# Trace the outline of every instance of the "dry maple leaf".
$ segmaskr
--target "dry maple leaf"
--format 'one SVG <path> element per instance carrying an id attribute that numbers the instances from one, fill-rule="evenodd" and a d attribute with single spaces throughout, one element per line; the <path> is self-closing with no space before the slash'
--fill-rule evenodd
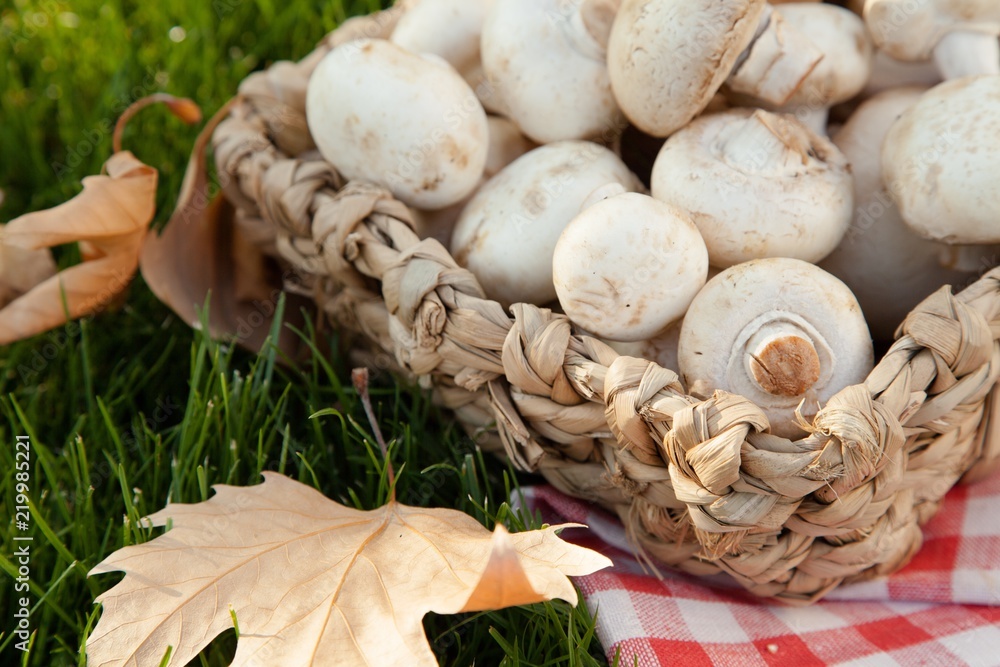
<path id="1" fill-rule="evenodd" d="M 557 538 L 558 527 L 509 535 L 500 525 L 492 534 L 471 517 L 455 510 L 416 508 L 392 502 L 372 512 L 352 509 L 331 501 L 312 488 L 276 473 L 264 473 L 266 483 L 248 488 L 217 486 L 214 497 L 204 503 L 172 505 L 149 518 L 155 526 L 173 523 L 170 531 L 146 544 L 122 548 L 92 570 L 91 574 L 124 570 L 126 578 L 96 600 L 104 605 L 103 616 L 86 644 L 90 667 L 159 665 L 168 647 L 172 647 L 169 665 L 184 665 L 233 624 L 230 609 L 236 614 L 240 633 L 233 666 L 278 665 L 285 667 L 320 665 L 432 666 L 437 664 L 423 633 L 422 618 L 428 611 L 445 614 L 492 609 L 559 598 L 575 604 L 578 596 L 567 576 L 588 574 L 612 564 L 605 557 Z"/>
<path id="2" fill-rule="evenodd" d="M 303 324 L 302 309 L 313 309 L 312 300 L 284 291 L 283 276 L 236 221 L 234 206 L 221 194 L 211 195 L 206 158 L 206 152 L 214 130 L 226 118 L 234 101 L 229 101 L 204 127 L 195 143 L 175 210 L 160 234 L 151 233 L 146 238 L 140 259 L 141 272 L 151 291 L 189 325 L 199 327 L 199 309 L 208 304 L 207 317 L 209 332 L 213 337 L 231 337 L 252 351 L 261 350 L 277 314 L 277 299 L 283 293 L 286 300 L 284 320 L 298 330 Z M 291 360 L 302 356 L 304 344 L 290 327 L 282 327 L 274 344 Z"/>
<path id="3" fill-rule="evenodd" d="M 165 102 L 173 112 L 187 122 L 196 122 L 201 117 L 192 101 L 159 94 L 140 100 L 122 114 L 114 134 L 115 153 L 103 165 L 104 174 L 83 178 L 83 191 L 71 200 L 51 209 L 30 213 L 11 221 L 3 230 L 0 240 L 4 253 L 36 253 L 61 244 L 78 243 L 84 261 L 34 285 L 0 310 L 0 344 L 5 344 L 49 330 L 73 319 L 94 313 L 114 302 L 129 284 L 137 269 L 143 240 L 155 212 L 157 171 L 141 162 L 130 152 L 120 150 L 121 133 L 127 120 L 141 108 L 155 102 Z"/>

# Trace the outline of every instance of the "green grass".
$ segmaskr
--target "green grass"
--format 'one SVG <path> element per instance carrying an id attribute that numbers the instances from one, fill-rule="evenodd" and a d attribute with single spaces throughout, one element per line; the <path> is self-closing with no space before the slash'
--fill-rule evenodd
<path id="1" fill-rule="evenodd" d="M 0 350 L 0 501 L 3 510 L 0 591 L 0 665 L 84 665 L 81 648 L 100 615 L 92 600 L 118 580 L 115 574 L 87 579 L 86 572 L 115 549 L 153 537 L 137 520 L 171 502 L 198 502 L 209 496 L 212 483 L 255 484 L 262 470 L 279 470 L 349 505 L 371 509 L 385 501 L 384 466 L 349 378 L 346 343 L 337 336 L 303 332 L 324 355 L 294 370 L 277 364 L 273 349 L 257 357 L 210 340 L 189 330 L 152 296 L 139 279 L 131 287 L 125 304 L 110 312 Z M 139 96 L 160 90 L 197 99 L 208 116 L 228 98 L 245 75 L 278 59 L 302 57 L 329 30 L 348 15 L 377 8 L 378 2 L 226 0 L 161 3 L 84 0 L 72 2 L 16 0 L 0 12 L 0 186 L 5 192 L 0 221 L 57 204 L 78 193 L 80 178 L 97 172 L 110 153 L 110 128 L 122 107 Z M 498 460 L 483 456 L 449 416 L 432 406 L 426 393 L 384 375 L 374 378 L 373 398 L 382 430 L 390 439 L 400 501 L 418 505 L 456 507 L 489 525 L 499 519 L 514 529 L 538 526 L 538 518 L 513 515 L 503 504 L 518 478 Z M 605 665 L 587 609 L 552 603 L 482 614 L 428 617 L 425 628 L 443 665 Z M 33 445 L 30 493 L 32 499 L 31 624 L 35 632 L 28 655 L 13 648 L 14 578 L 14 439 L 29 434 Z M 187 155 L 196 132 L 156 109 L 143 112 L 126 133 L 126 146 L 161 172 L 158 223 L 165 221 L 177 193 Z M 233 632 L 216 641 L 195 664 L 227 665 L 236 645 Z M 57 254 L 61 266 L 77 261 L 76 251 L 64 248 Z"/>

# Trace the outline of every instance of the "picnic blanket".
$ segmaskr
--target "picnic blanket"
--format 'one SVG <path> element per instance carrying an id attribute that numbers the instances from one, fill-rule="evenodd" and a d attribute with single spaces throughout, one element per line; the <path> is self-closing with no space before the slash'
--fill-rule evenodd
<path id="1" fill-rule="evenodd" d="M 611 514 L 546 487 L 524 488 L 524 501 L 550 524 L 571 522 L 589 525 L 590 530 L 564 530 L 564 538 L 604 553 L 615 562 L 614 568 L 576 579 L 591 612 L 597 616 L 597 632 L 610 661 L 618 653 L 620 665 L 721 666 L 789 665 L 914 666 L 1000 666 L 1000 475 L 976 484 L 956 487 L 947 496 L 939 513 L 924 527 L 924 546 L 907 567 L 887 578 L 841 587 L 813 606 L 803 608 L 765 601 L 741 590 L 735 582 L 719 577 L 700 579 L 661 568 L 659 576 L 645 568 L 632 553 L 620 523 Z"/>

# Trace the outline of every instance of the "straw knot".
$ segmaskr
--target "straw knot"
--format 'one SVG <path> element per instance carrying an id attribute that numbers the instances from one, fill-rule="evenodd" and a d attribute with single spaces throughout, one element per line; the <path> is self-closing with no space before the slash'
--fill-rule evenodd
<path id="1" fill-rule="evenodd" d="M 377 229 L 361 229 L 364 222 L 374 215 L 393 216 L 412 225 L 409 212 L 403 205 L 395 201 L 387 190 L 371 184 L 350 181 L 340 192 L 326 193 L 317 202 L 311 230 L 312 240 L 322 252 L 327 274 L 346 284 L 359 284 L 360 275 L 371 275 L 383 267 L 371 267 L 360 247 L 380 233 Z"/>
<path id="2" fill-rule="evenodd" d="M 646 464 L 664 467 L 666 463 L 660 444 L 672 421 L 674 412 L 690 404 L 690 400 L 685 396 L 677 374 L 650 361 L 633 357 L 621 356 L 612 362 L 605 377 L 604 390 L 606 405 L 605 418 L 620 447 L 632 453 L 640 461 Z"/>
<path id="3" fill-rule="evenodd" d="M 239 92 L 249 103 L 260 117 L 267 133 L 279 150 L 286 155 L 294 157 L 315 148 L 306 120 L 306 94 L 310 73 L 295 63 L 287 61 L 278 61 L 266 70 L 249 75 L 240 85 Z"/>
<path id="4" fill-rule="evenodd" d="M 718 391 L 709 399 L 680 409 L 673 416 L 674 424 L 664 444 L 672 469 L 677 468 L 677 474 L 713 494 L 727 493 L 740 476 L 741 451 L 749 433 L 765 431 L 770 425 L 764 412 L 749 400 L 737 395 Z"/>
<path id="5" fill-rule="evenodd" d="M 437 349 L 442 345 L 449 307 L 436 292 L 441 288 L 481 296 L 481 291 L 472 275 L 459 267 L 437 241 L 419 241 L 412 232 L 412 219 L 409 210 L 386 190 L 373 184 L 351 181 L 338 192 L 324 191 L 315 196 L 318 202 L 312 225 L 313 242 L 321 249 L 326 273 L 345 285 L 360 288 L 377 285 L 380 280 L 388 321 L 388 330 L 399 365 L 420 376 L 434 372 L 442 361 Z"/>
<path id="6" fill-rule="evenodd" d="M 565 359 L 568 353 L 572 333 L 567 317 L 527 304 L 516 304 L 510 308 L 514 319 L 503 343 L 501 357 L 504 373 L 512 385 L 511 398 L 518 412 L 540 434 L 547 438 L 562 457 L 579 462 L 592 460 L 597 439 L 609 436 L 601 405 L 587 400 L 578 393 L 565 371 Z"/>
<path id="7" fill-rule="evenodd" d="M 504 342 L 501 356 L 504 372 L 511 384 L 528 394 L 547 397 L 561 405 L 577 405 L 585 400 L 574 390 L 564 370 L 564 363 L 571 335 L 571 326 L 567 317 L 529 304 L 514 304 L 511 309 L 514 320 Z"/>
<path id="8" fill-rule="evenodd" d="M 472 274 L 458 266 L 438 241 L 429 238 L 399 252 L 395 261 L 376 274 L 382 280 L 382 293 L 391 318 L 390 330 L 397 345 L 397 358 L 401 364 L 420 376 L 437 370 L 442 360 L 439 350 L 445 339 L 444 333 L 455 292 L 467 295 L 482 296 L 481 289 Z"/>
<path id="9" fill-rule="evenodd" d="M 222 184 L 228 198 L 239 208 L 256 214 L 262 204 L 263 184 L 268 172 L 274 163 L 289 157 L 297 157 L 316 147 L 309 132 L 305 112 L 305 100 L 310 68 L 298 64 L 281 61 L 265 71 L 251 74 L 240 85 L 240 96 L 229 117 L 219 125 L 213 137 L 216 162 Z"/>
<path id="10" fill-rule="evenodd" d="M 813 466 L 839 470 L 840 474 L 825 487 L 816 491 L 816 497 L 822 502 L 833 502 L 842 495 L 875 478 L 893 457 L 901 456 L 905 437 L 899 421 L 881 404 L 875 401 L 863 386 L 857 385 L 846 388 L 831 398 L 826 407 L 817 414 L 810 429 L 814 435 L 806 441 L 822 448 Z"/>
<path id="11" fill-rule="evenodd" d="M 766 416 L 755 404 L 740 396 L 718 391 L 710 399 L 681 409 L 673 417 L 674 424 L 664 444 L 670 463 L 670 477 L 677 499 L 686 504 L 695 533 L 705 552 L 705 557 L 713 559 L 761 548 L 765 542 L 758 534 L 777 533 L 796 507 L 797 500 L 783 497 L 757 480 L 744 477 L 741 469 L 743 452 L 752 453 L 754 449 L 747 437 L 763 433 L 769 426 Z"/>
<path id="12" fill-rule="evenodd" d="M 317 193 L 325 190 L 336 191 L 344 186 L 343 179 L 330 164 L 323 161 L 280 160 L 268 168 L 261 183 L 260 203 L 262 217 L 278 229 L 294 236 L 308 238 L 311 233 Z"/>
<path id="13" fill-rule="evenodd" d="M 225 196 L 238 208 L 256 215 L 259 210 L 259 198 L 264 173 L 277 161 L 286 157 L 278 151 L 267 134 L 265 123 L 256 113 L 244 106 L 236 105 L 230 117 L 220 123 L 212 138 L 216 165 Z"/>
<path id="14" fill-rule="evenodd" d="M 942 360 L 956 377 L 960 378 L 979 369 L 991 360 L 994 337 L 987 319 L 980 311 L 956 298 L 951 292 L 950 285 L 940 289 L 917 306 L 905 319 L 897 335 L 908 335 L 918 344 L 929 349 Z"/>

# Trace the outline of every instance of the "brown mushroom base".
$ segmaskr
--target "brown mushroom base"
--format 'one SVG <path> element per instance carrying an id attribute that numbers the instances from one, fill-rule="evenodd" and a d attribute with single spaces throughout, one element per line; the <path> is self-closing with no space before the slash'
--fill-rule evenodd
<path id="1" fill-rule="evenodd" d="M 288 87 L 302 86 L 314 57 L 269 83 L 272 92 L 239 99 L 213 139 L 229 198 L 275 227 L 279 252 L 299 271 L 314 275 L 320 305 L 347 325 L 362 330 L 409 372 L 430 379 L 474 433 L 493 420 L 506 455 L 522 469 L 538 471 L 564 492 L 599 502 L 620 514 L 637 548 L 666 564 L 698 575 L 726 572 L 753 592 L 799 604 L 817 600 L 839 584 L 884 575 L 904 565 L 921 543 L 919 526 L 932 516 L 945 492 L 963 476 L 991 468 L 1000 454 L 1000 396 L 994 387 L 1000 372 L 1000 271 L 993 271 L 958 296 L 943 288 L 910 314 L 897 341 L 865 383 L 840 392 L 815 416 L 809 436 L 795 443 L 769 434 L 762 411 L 743 397 L 721 393 L 701 402 L 685 393 L 676 373 L 645 360 L 621 356 L 595 339 L 573 334 L 567 318 L 533 306 L 515 305 L 510 313 L 484 297 L 473 275 L 459 267 L 440 244 L 414 235 L 407 210 L 382 189 L 358 182 L 340 188 L 334 170 L 313 156 L 283 154 L 268 128 L 292 127 L 277 115 L 303 112 L 281 102 Z"/>
<path id="2" fill-rule="evenodd" d="M 750 356 L 748 362 L 752 375 L 759 386 L 766 392 L 776 396 L 793 397 L 802 395 L 819 380 L 821 367 L 818 354 L 811 343 L 800 337 L 788 336 L 769 341 L 759 350 Z"/>

